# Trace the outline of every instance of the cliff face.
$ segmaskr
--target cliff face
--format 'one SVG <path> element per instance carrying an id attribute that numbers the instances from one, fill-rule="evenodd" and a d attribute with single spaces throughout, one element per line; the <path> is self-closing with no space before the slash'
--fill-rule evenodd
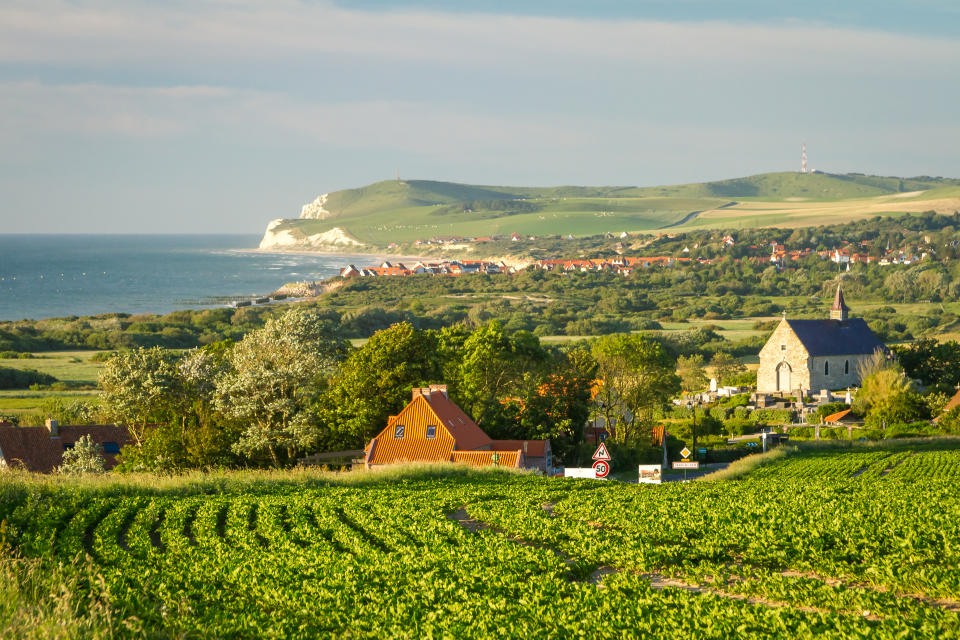
<path id="1" fill-rule="evenodd" d="M 335 251 L 350 248 L 361 248 L 365 245 L 354 238 L 345 230 L 339 227 L 335 227 L 325 232 L 309 235 L 296 225 L 296 221 L 285 219 L 276 219 L 269 223 L 259 246 L 260 249 L 324 249 Z"/>
<path id="2" fill-rule="evenodd" d="M 314 201 L 303 206 L 301 210 L 300 219 L 313 219 L 324 220 L 331 216 L 331 212 L 325 209 L 324 207 L 330 194 L 320 194 Z"/>

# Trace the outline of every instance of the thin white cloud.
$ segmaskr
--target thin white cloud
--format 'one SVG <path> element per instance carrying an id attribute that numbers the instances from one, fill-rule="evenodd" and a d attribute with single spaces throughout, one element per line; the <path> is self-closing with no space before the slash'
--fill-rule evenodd
<path id="1" fill-rule="evenodd" d="M 424 61 L 483 67 L 505 64 L 535 65 L 573 60 L 646 66 L 744 64 L 756 69 L 818 67 L 827 72 L 839 63 L 849 68 L 913 69 L 916 74 L 955 68 L 960 57 L 960 41 L 947 39 L 806 25 L 735 24 L 718 22 L 674 23 L 639 20 L 597 20 L 480 14 L 453 14 L 420 11 L 376 12 L 355 11 L 328 4 L 289 2 L 208 2 L 204 3 L 70 2 L 41 0 L 4 5 L 0 10 L 0 60 L 10 63 L 65 64 L 73 66 L 118 67 L 139 64 L 179 66 L 218 62 L 266 64 L 322 57 L 327 59 L 366 58 L 393 64 Z"/>

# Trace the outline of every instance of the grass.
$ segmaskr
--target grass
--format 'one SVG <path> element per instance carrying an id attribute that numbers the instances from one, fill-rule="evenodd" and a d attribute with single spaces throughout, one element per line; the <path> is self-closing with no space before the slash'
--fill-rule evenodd
<path id="1" fill-rule="evenodd" d="M 98 352 L 90 351 L 53 351 L 51 352 L 35 353 L 33 358 L 27 359 L 0 359 L 0 365 L 11 368 L 24 369 L 33 369 L 54 376 L 58 381 L 65 382 L 71 385 L 82 385 L 93 386 L 97 384 L 98 373 L 103 363 L 90 360 Z"/>
<path id="2" fill-rule="evenodd" d="M 325 207 L 333 216 L 323 220 L 288 220 L 280 229 L 295 229 L 308 236 L 340 226 L 362 242 L 381 246 L 439 235 L 479 236 L 511 234 L 534 235 L 553 234 L 583 236 L 608 232 L 657 230 L 677 223 L 693 212 L 702 212 L 678 228 L 727 227 L 806 226 L 880 215 L 893 215 L 934 209 L 951 212 L 960 208 L 960 182 L 953 180 L 918 180 L 864 176 L 781 172 L 707 183 L 654 187 L 519 187 L 483 186 L 419 180 L 387 181 L 329 194 Z M 489 201 L 517 202 L 512 212 L 484 208 Z M 467 203 L 476 210 L 462 211 L 457 206 Z"/>

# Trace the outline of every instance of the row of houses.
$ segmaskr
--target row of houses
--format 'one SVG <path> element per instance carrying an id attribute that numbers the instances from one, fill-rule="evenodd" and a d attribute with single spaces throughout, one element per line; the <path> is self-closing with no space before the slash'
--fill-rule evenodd
<path id="1" fill-rule="evenodd" d="M 418 262 L 410 266 L 400 263 L 382 262 L 379 266 L 363 267 L 358 267 L 352 264 L 341 269 L 339 275 L 345 278 L 387 276 L 406 276 L 423 274 L 446 275 L 455 276 L 481 273 L 494 274 L 513 272 L 513 268 L 501 261 L 496 262 L 479 260 L 453 260 L 434 262 Z"/>
<path id="2" fill-rule="evenodd" d="M 581 259 L 550 259 L 538 260 L 532 264 L 532 268 L 546 271 L 575 272 L 606 271 L 629 276 L 633 269 L 659 266 L 663 267 L 687 263 L 709 264 L 713 261 L 707 259 L 683 257 L 660 256 L 638 257 L 629 257 L 618 256 L 611 258 Z"/>
<path id="3" fill-rule="evenodd" d="M 444 245 L 457 244 L 486 243 L 503 240 L 507 237 L 496 234 L 495 236 L 470 237 L 458 236 L 435 236 L 428 239 L 419 239 L 413 242 L 414 246 Z M 510 235 L 511 242 L 519 242 L 524 240 L 533 241 L 537 239 L 536 236 L 524 236 L 515 232 Z M 399 245 L 392 243 L 388 248 L 397 248 Z"/>

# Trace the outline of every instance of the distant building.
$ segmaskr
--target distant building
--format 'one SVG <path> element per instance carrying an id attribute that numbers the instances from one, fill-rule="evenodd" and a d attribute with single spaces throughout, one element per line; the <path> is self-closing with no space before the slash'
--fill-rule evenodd
<path id="1" fill-rule="evenodd" d="M 427 388 L 413 388 L 411 402 L 396 416 L 391 416 L 385 429 L 372 439 L 365 449 L 365 465 L 369 467 L 407 462 L 450 462 L 481 466 L 497 466 L 540 469 L 546 472 L 552 467 L 552 455 L 549 440 L 518 440 L 500 441 L 492 440 L 462 409 L 449 399 L 446 385 L 432 385 Z"/>
<path id="2" fill-rule="evenodd" d="M 849 310 L 845 303 L 841 289 L 838 285 L 829 319 L 817 320 L 791 320 L 784 317 L 760 352 L 760 363 L 757 380 L 757 392 L 764 393 L 830 390 L 860 385 L 859 366 L 878 350 L 886 352 L 886 348 L 877 338 L 862 318 L 848 318 Z"/>
<path id="3" fill-rule="evenodd" d="M 129 444 L 129 434 L 126 427 L 114 425 L 69 426 L 58 424 L 56 420 L 48 420 L 45 427 L 19 427 L 8 424 L 0 425 L 0 467 L 17 468 L 32 472 L 49 473 L 62 465 L 63 453 L 72 448 L 81 437 L 89 435 L 92 441 L 101 445 L 104 451 L 105 466 L 108 470 L 117 464 L 117 456 L 122 446 Z"/>

